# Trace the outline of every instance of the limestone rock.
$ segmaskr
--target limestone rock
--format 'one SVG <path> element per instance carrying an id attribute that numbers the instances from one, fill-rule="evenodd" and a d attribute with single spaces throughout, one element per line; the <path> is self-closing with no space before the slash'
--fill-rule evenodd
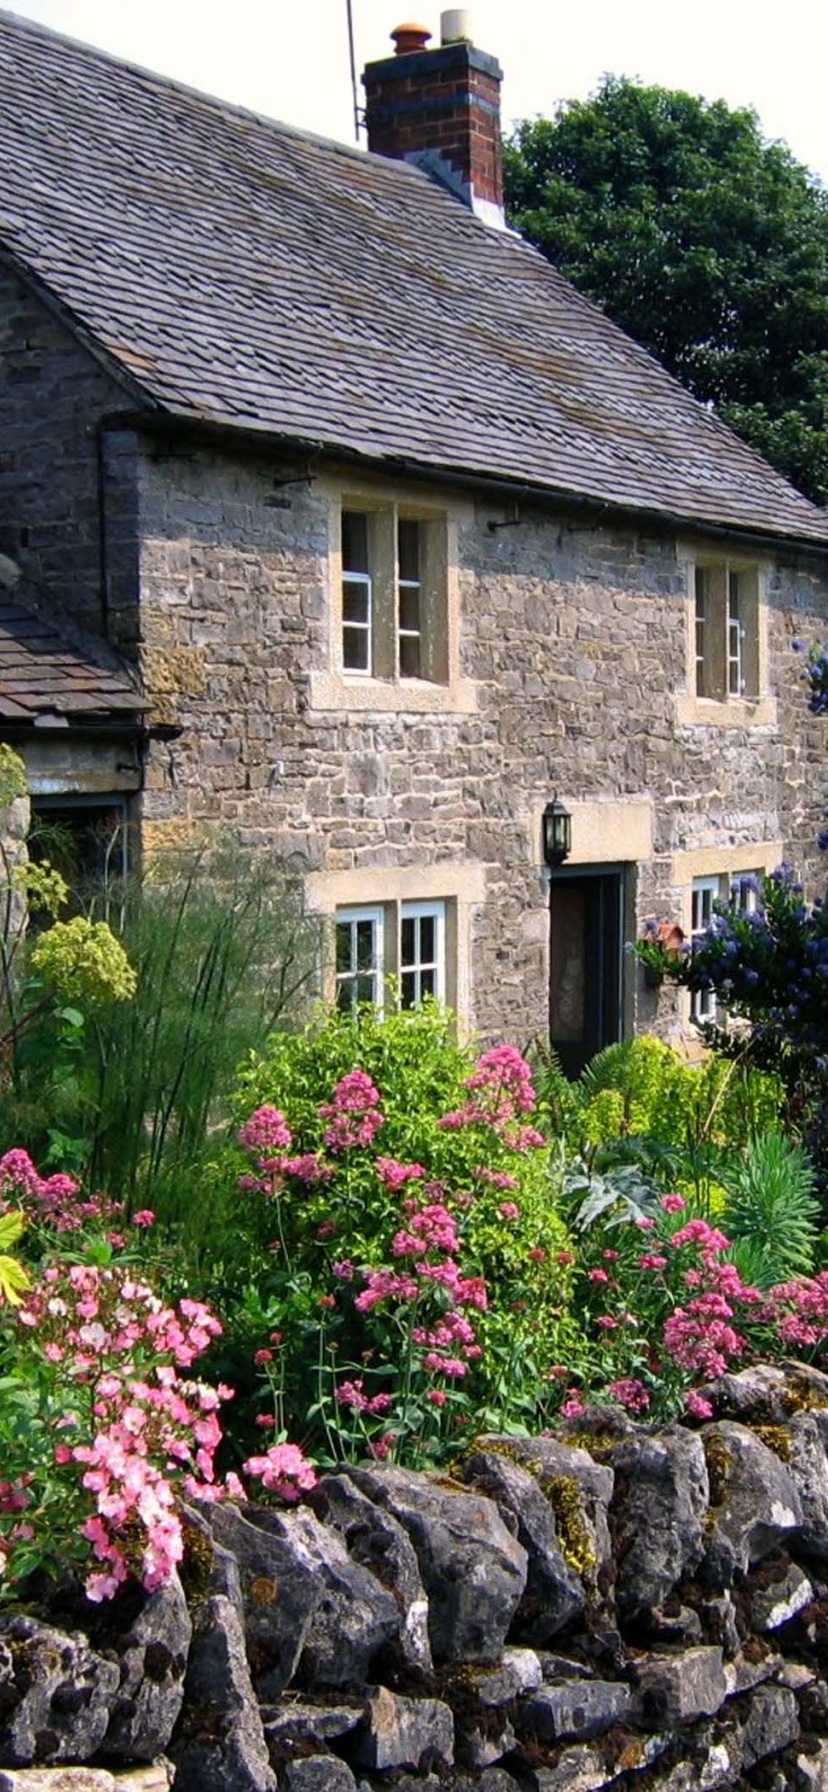
<path id="1" fill-rule="evenodd" d="M 401 1655 L 406 1666 L 427 1675 L 433 1670 L 428 1631 L 428 1605 L 414 1549 L 406 1532 L 393 1515 L 374 1503 L 346 1475 L 331 1474 L 323 1476 L 312 1493 L 311 1503 L 318 1514 L 341 1533 L 351 1559 L 375 1575 L 382 1586 L 390 1589 L 403 1615 L 399 1639 Z"/>
<path id="2" fill-rule="evenodd" d="M 608 1682 L 595 1679 L 545 1686 L 524 1700 L 516 1713 L 514 1721 L 520 1735 L 544 1743 L 576 1737 L 588 1741 L 631 1716 L 634 1702 L 630 1687 L 622 1682 Z"/>
<path id="3" fill-rule="evenodd" d="M 828 1560 L 828 1413 L 803 1411 L 794 1415 L 785 1429 L 786 1444 L 785 1460 L 800 1499 L 802 1508 L 802 1522 L 795 1540 L 795 1548 L 820 1563 Z"/>
<path id="4" fill-rule="evenodd" d="M 493 1662 L 498 1658 L 527 1581 L 527 1552 L 504 1524 L 494 1503 L 442 1478 L 411 1474 L 396 1467 L 351 1467 L 347 1473 L 367 1496 L 398 1519 L 412 1541 L 429 1604 L 429 1637 L 435 1661 Z"/>
<path id="5" fill-rule="evenodd" d="M 611 1522 L 617 1566 L 616 1599 L 620 1619 L 629 1621 L 645 1618 L 653 1606 L 661 1605 L 682 1579 L 696 1569 L 704 1552 L 704 1522 L 710 1493 L 703 1446 L 698 1436 L 676 1425 L 652 1434 L 636 1432 L 615 1446 L 611 1457 L 616 1479 L 611 1511 Z"/>
<path id="6" fill-rule="evenodd" d="M 0 1792 L 116 1792 L 116 1782 L 111 1773 L 105 1770 L 83 1766 L 47 1768 L 0 1769 Z"/>
<path id="7" fill-rule="evenodd" d="M 129 1760 L 152 1760 L 167 1748 L 183 1703 L 185 1670 L 193 1628 L 180 1582 L 175 1574 L 158 1592 L 147 1595 L 141 1611 L 126 1635 L 117 1640 L 122 1672 L 102 1750 L 103 1754 Z"/>
<path id="8" fill-rule="evenodd" d="M 457 1756 L 462 1765 L 476 1771 L 493 1766 L 514 1748 L 516 1739 L 515 1732 L 510 1722 L 503 1720 L 500 1726 L 494 1729 L 483 1729 L 472 1724 L 459 1725 L 457 1736 Z"/>
<path id="9" fill-rule="evenodd" d="M 294 1676 L 314 1612 L 322 1596 L 322 1587 L 303 1551 L 299 1553 L 281 1538 L 268 1533 L 228 1502 L 207 1508 L 210 1527 L 218 1542 L 235 1558 L 241 1585 L 244 1631 L 257 1684 L 266 1698 L 277 1697 Z"/>
<path id="10" fill-rule="evenodd" d="M 424 1771 L 437 1766 L 451 1766 L 454 1759 L 454 1721 L 450 1708 L 439 1700 L 403 1698 L 380 1686 L 369 1696 L 363 1728 L 356 1734 L 348 1755 L 359 1765 L 380 1771 L 401 1767 Z"/>
<path id="11" fill-rule="evenodd" d="M 481 1437 L 480 1447 L 489 1451 L 493 1446 L 508 1450 L 509 1458 L 535 1477 L 546 1496 L 559 1511 L 564 1525 L 572 1505 L 571 1490 L 578 1490 L 578 1531 L 586 1534 L 573 1540 L 579 1545 L 584 1564 L 579 1572 L 588 1586 L 604 1595 L 611 1591 L 613 1566 L 608 1514 L 614 1483 L 613 1468 L 592 1458 L 588 1450 L 588 1434 L 584 1434 L 585 1447 L 566 1444 L 555 1438 L 542 1437 L 538 1439 Z M 621 1409 L 613 1409 L 621 1416 L 623 1434 L 632 1429 Z"/>
<path id="12" fill-rule="evenodd" d="M 702 1647 L 677 1650 L 671 1654 L 650 1655 L 637 1663 L 641 1719 L 646 1726 L 656 1725 L 660 1727 L 685 1723 L 703 1717 L 713 1716 L 725 1702 L 729 1689 L 720 1646 Z"/>
<path id="13" fill-rule="evenodd" d="M 527 1586 L 514 1619 L 513 1632 L 528 1642 L 544 1644 L 585 1609 L 586 1597 L 582 1582 L 563 1552 L 551 1505 L 530 1473 L 495 1450 L 476 1449 L 464 1464 L 464 1478 L 495 1501 L 501 1513 L 513 1518 L 519 1540 L 528 1555 Z M 585 1527 L 581 1545 L 586 1564 L 595 1567 L 594 1554 L 590 1554 L 591 1542 Z M 576 1506 L 580 1514 L 577 1484 L 570 1481 Z"/>
<path id="14" fill-rule="evenodd" d="M 795 1792 L 828 1792 L 828 1741 L 821 1740 L 814 1743 L 813 1753 L 798 1752 L 795 1761 Z"/>
<path id="15" fill-rule="evenodd" d="M 185 1686 L 184 1718 L 172 1751 L 176 1766 L 175 1792 L 274 1792 L 276 1781 L 269 1763 L 267 1748 L 248 1668 L 242 1622 L 232 1601 L 219 1594 L 205 1601 L 196 1611 Z"/>
<path id="16" fill-rule="evenodd" d="M 4 1645 L 5 1681 L 3 1702 L 0 1708 L 0 1759 L 11 1767 L 82 1759 L 95 1756 L 104 1738 L 119 1677 L 117 1664 L 93 1652 L 83 1635 L 64 1633 L 30 1616 L 18 1615 L 0 1620 L 0 1645 Z"/>
<path id="17" fill-rule="evenodd" d="M 813 1593 L 811 1582 L 796 1564 L 783 1562 L 773 1580 L 764 1576 L 750 1588 L 750 1609 L 753 1628 L 761 1634 L 779 1629 L 812 1601 Z"/>
<path id="18" fill-rule="evenodd" d="M 788 1468 L 752 1431 L 737 1422 L 723 1421 L 705 1425 L 701 1434 L 710 1472 L 711 1494 L 707 1544 L 701 1573 L 707 1584 L 723 1587 L 731 1586 L 736 1572 L 744 1572 L 768 1555 L 801 1526 L 803 1519 L 801 1501 Z"/>
<path id="19" fill-rule="evenodd" d="M 748 1712 L 740 1730 L 740 1740 L 744 1769 L 749 1770 L 757 1762 L 797 1741 L 800 1729 L 796 1697 L 793 1692 L 782 1686 L 767 1684 L 758 1688 L 751 1694 Z"/>
<path id="20" fill-rule="evenodd" d="M 292 1702 L 270 1708 L 260 1706 L 260 1715 L 270 1758 L 274 1763 L 289 1756 L 295 1748 L 297 1752 L 309 1744 L 322 1745 L 355 1729 L 362 1720 L 364 1714 L 362 1705 L 335 1705 L 329 1707 Z"/>
<path id="21" fill-rule="evenodd" d="M 324 1526 L 310 1510 L 300 1509 L 288 1512 L 267 1511 L 258 1518 L 270 1535 L 280 1537 L 296 1558 L 306 1561 L 321 1592 L 310 1618 L 297 1673 L 303 1684 L 326 1688 L 362 1684 L 369 1680 L 374 1659 L 389 1645 L 399 1640 L 402 1628 L 400 1609 L 392 1591 L 382 1586 L 375 1575 L 352 1560 L 337 1529 Z"/>
<path id="22" fill-rule="evenodd" d="M 539 1656 L 531 1649 L 519 1647 L 504 1648 L 500 1662 L 489 1670 L 475 1676 L 474 1690 L 478 1701 L 486 1707 L 498 1707 L 539 1688 L 543 1683 L 544 1676 Z"/>
<path id="23" fill-rule="evenodd" d="M 356 1781 L 352 1772 L 346 1763 L 334 1756 L 322 1754 L 303 1758 L 287 1764 L 284 1770 L 282 1784 L 286 1792 L 356 1792 Z"/>

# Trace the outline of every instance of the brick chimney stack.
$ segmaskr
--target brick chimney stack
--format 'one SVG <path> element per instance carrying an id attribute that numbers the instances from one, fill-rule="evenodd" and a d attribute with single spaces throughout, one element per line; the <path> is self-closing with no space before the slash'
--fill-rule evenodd
<path id="1" fill-rule="evenodd" d="M 496 59 L 474 47 L 470 40 L 469 16 L 465 9 L 453 9 L 441 15 L 441 43 L 439 48 L 427 48 L 431 34 L 423 25 L 403 24 L 391 34 L 397 50 L 394 56 L 368 64 L 363 75 L 369 151 L 389 157 L 414 162 L 446 186 L 488 224 L 504 227 L 500 116 L 500 87 L 503 73 Z"/>

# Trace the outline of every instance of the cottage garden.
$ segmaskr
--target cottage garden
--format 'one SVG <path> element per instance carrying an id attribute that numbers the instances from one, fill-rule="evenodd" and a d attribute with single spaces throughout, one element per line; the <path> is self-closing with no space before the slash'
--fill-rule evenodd
<path id="1" fill-rule="evenodd" d="M 16 849 L 10 818 L 25 789 L 20 760 L 0 747 L 3 860 L 0 1200 L 0 1600 L 14 1612 L 69 1577 L 95 1606 L 119 1601 L 136 1582 L 152 1594 L 187 1569 L 189 1503 L 297 1507 L 326 1471 L 359 1462 L 453 1471 L 482 1434 L 553 1438 L 627 1419 L 696 1428 L 717 1416 L 715 1382 L 755 1363 L 824 1364 L 828 1330 L 825 978 L 828 974 L 828 909 L 806 903 L 785 867 L 764 881 L 755 913 L 724 904 L 694 956 L 679 959 L 654 931 L 638 950 L 650 973 L 717 991 L 723 1008 L 752 1026 L 709 1033 L 710 1055 L 695 1069 L 651 1037 L 609 1048 L 571 1085 L 541 1045 L 476 1050 L 458 1043 L 450 1015 L 435 1007 L 302 1014 L 309 947 L 298 921 L 280 938 L 278 976 L 268 969 L 269 1003 L 242 1004 L 237 970 L 257 962 L 249 931 L 272 913 L 265 898 L 237 900 L 220 967 L 192 865 L 146 884 L 135 906 L 112 903 L 72 914 L 70 889 L 57 871 Z M 828 707 L 828 660 L 813 654 L 805 665 L 813 711 Z M 115 1069 L 130 1040 L 151 1038 L 150 1062 L 118 1084 Z M 213 877 L 208 902 L 227 905 L 227 884 Z M 221 1057 L 226 1031 L 237 1057 Z"/>

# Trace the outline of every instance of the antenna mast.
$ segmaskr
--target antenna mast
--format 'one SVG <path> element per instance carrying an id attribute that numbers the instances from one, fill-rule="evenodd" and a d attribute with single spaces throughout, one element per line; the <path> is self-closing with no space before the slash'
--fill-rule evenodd
<path id="1" fill-rule="evenodd" d="M 354 36 L 353 13 L 353 0 L 346 0 L 346 8 L 351 80 L 355 141 L 359 146 L 360 136 L 360 122 Z"/>

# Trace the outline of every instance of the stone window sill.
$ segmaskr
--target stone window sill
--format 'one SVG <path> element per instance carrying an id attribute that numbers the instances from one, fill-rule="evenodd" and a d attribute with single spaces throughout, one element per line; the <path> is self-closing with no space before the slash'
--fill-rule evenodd
<path id="1" fill-rule="evenodd" d="M 406 714 L 472 714 L 477 712 L 477 692 L 472 681 L 459 679 L 446 685 L 420 680 L 387 681 L 368 677 L 348 677 L 338 673 L 313 672 L 310 677 L 309 706 L 312 711 L 401 713 Z"/>
<path id="2" fill-rule="evenodd" d="M 720 701 L 683 693 L 675 696 L 675 719 L 678 726 L 750 729 L 757 727 L 777 726 L 777 699 L 770 695 L 754 698 L 732 698 Z"/>

